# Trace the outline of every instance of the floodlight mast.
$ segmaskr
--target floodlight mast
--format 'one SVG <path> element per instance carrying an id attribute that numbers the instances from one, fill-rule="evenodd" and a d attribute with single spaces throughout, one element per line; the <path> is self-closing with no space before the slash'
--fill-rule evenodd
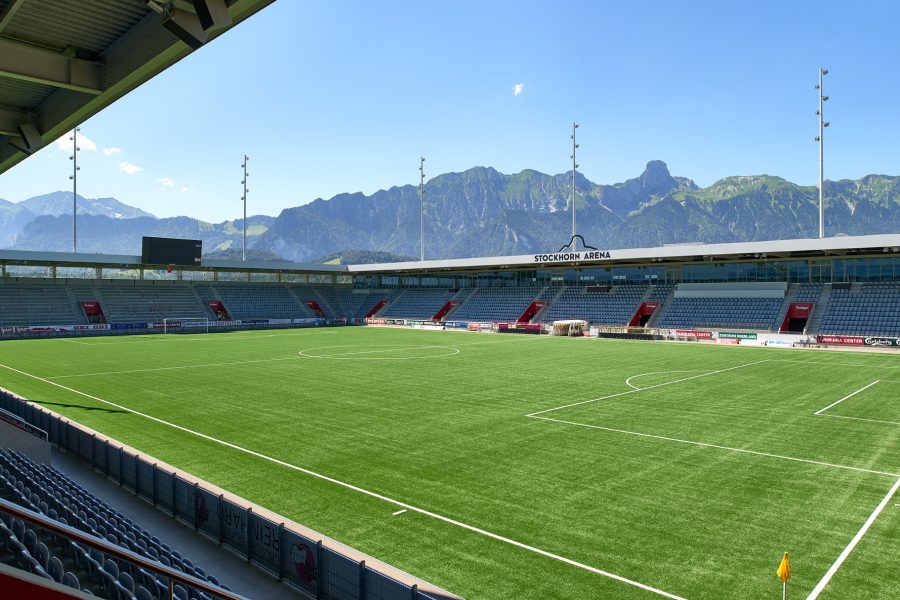
<path id="1" fill-rule="evenodd" d="M 425 193 L 424 184 L 424 164 L 425 158 L 420 156 L 420 182 L 419 186 L 420 208 L 420 260 L 425 261 L 424 244 L 424 197 Z"/>
<path id="2" fill-rule="evenodd" d="M 571 207 L 572 211 L 572 234 L 573 238 L 577 234 L 576 225 L 576 171 L 579 166 L 576 161 L 576 152 L 579 146 L 576 142 L 576 130 L 579 126 L 577 123 L 573 122 L 573 132 L 571 136 L 573 149 L 571 155 L 573 167 L 572 172 L 572 203 Z"/>
<path id="3" fill-rule="evenodd" d="M 242 164 L 243 172 L 243 178 L 241 182 L 243 186 L 243 193 L 242 197 L 243 205 L 243 225 L 242 248 L 242 261 L 246 261 L 246 243 L 247 221 L 247 193 L 248 195 L 247 180 L 249 174 L 247 171 L 248 162 L 250 157 L 244 154 L 244 160 Z"/>
<path id="4" fill-rule="evenodd" d="M 77 253 L 77 172 L 81 169 L 78 165 L 77 157 L 80 150 L 77 139 L 80 128 L 77 127 L 72 130 L 72 134 L 69 139 L 73 141 L 73 154 L 68 158 L 73 161 L 73 174 L 69 178 L 73 183 L 73 217 L 72 221 L 73 243 L 73 253 Z"/>
<path id="5" fill-rule="evenodd" d="M 825 238 L 824 211 L 824 164 L 823 160 L 824 138 L 824 128 L 828 127 L 831 123 L 824 121 L 823 108 L 824 102 L 828 100 L 829 96 L 823 94 L 823 77 L 828 74 L 828 69 L 819 68 L 819 83 L 815 86 L 818 91 L 819 97 L 819 107 L 816 112 L 819 122 L 819 134 L 815 139 L 819 145 L 819 239 Z"/>

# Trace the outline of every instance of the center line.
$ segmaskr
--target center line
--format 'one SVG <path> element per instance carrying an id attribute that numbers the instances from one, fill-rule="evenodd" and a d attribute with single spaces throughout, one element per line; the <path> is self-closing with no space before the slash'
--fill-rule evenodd
<path id="1" fill-rule="evenodd" d="M 392 516 L 396 516 L 401 514 L 407 512 L 407 509 L 401 509 L 397 511 L 392 513 Z"/>

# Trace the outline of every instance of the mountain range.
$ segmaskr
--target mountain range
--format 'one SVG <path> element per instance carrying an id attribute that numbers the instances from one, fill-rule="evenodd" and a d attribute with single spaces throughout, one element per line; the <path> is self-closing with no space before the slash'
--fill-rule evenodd
<path id="1" fill-rule="evenodd" d="M 663 161 L 650 161 L 640 176 L 614 185 L 595 184 L 578 173 L 575 181 L 577 229 L 589 245 L 605 249 L 644 247 L 693 242 L 716 243 L 817 237 L 818 228 L 818 189 L 813 186 L 799 186 L 774 175 L 730 176 L 702 189 L 688 178 L 672 176 Z M 425 186 L 425 241 L 426 259 L 522 254 L 557 250 L 571 236 L 571 174 L 548 175 L 532 170 L 507 175 L 487 167 L 476 167 L 460 173 L 447 173 L 432 178 Z M 300 261 L 343 255 L 345 260 L 375 260 L 375 251 L 401 257 L 419 255 L 419 199 L 417 186 L 405 185 L 367 194 L 341 194 L 283 210 L 277 217 L 257 216 L 248 218 L 248 244 L 255 256 Z M 240 251 L 242 220 L 212 224 L 186 217 L 160 219 L 111 198 L 92 200 L 78 197 L 79 251 L 139 255 L 142 235 L 203 239 L 205 255 Z M 855 235 L 900 232 L 900 176 L 870 175 L 857 180 L 825 181 L 827 235 Z M 56 192 L 14 204 L 0 200 L 0 248 L 67 251 L 71 249 L 71 204 L 71 193 Z"/>

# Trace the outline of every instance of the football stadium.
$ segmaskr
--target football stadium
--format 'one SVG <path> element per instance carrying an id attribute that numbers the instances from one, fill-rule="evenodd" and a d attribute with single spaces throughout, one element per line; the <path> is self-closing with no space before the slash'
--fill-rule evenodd
<path id="1" fill-rule="evenodd" d="M 0 596 L 7 598 L 213 599 L 301 597 L 340 600 L 404 600 L 592 598 L 710 600 L 729 598 L 888 599 L 900 594 L 900 233 L 731 243 L 695 243 L 624 249 L 591 247 L 575 232 L 567 244 L 532 254 L 360 264 L 333 264 L 205 258 L 200 240 L 144 237 L 142 255 L 0 249 Z M 0 95 L 24 110 L 0 109 L 0 170 L 9 169 L 40 147 L 269 4 L 264 0 L 122 3 L 130 9 L 108 13 L 99 0 L 78 7 L 56 0 L 0 0 Z M 89 44 L 49 27 L 37 30 L 29 12 L 44 11 L 83 25 L 106 66 L 102 79 L 87 64 L 63 74 L 54 68 L 68 60 L 8 39 L 44 37 L 56 47 Z M 41 120 L 20 120 L 33 109 Z"/>

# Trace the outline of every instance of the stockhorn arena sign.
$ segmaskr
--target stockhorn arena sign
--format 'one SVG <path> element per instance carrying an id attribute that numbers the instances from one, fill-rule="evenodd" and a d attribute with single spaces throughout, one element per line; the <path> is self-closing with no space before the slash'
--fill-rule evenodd
<path id="1" fill-rule="evenodd" d="M 580 252 L 562 252 L 550 254 L 537 254 L 533 255 L 533 263 L 539 263 L 566 262 L 574 262 L 596 260 L 607 259 L 611 258 L 610 252 L 601 250 L 589 250 Z"/>

